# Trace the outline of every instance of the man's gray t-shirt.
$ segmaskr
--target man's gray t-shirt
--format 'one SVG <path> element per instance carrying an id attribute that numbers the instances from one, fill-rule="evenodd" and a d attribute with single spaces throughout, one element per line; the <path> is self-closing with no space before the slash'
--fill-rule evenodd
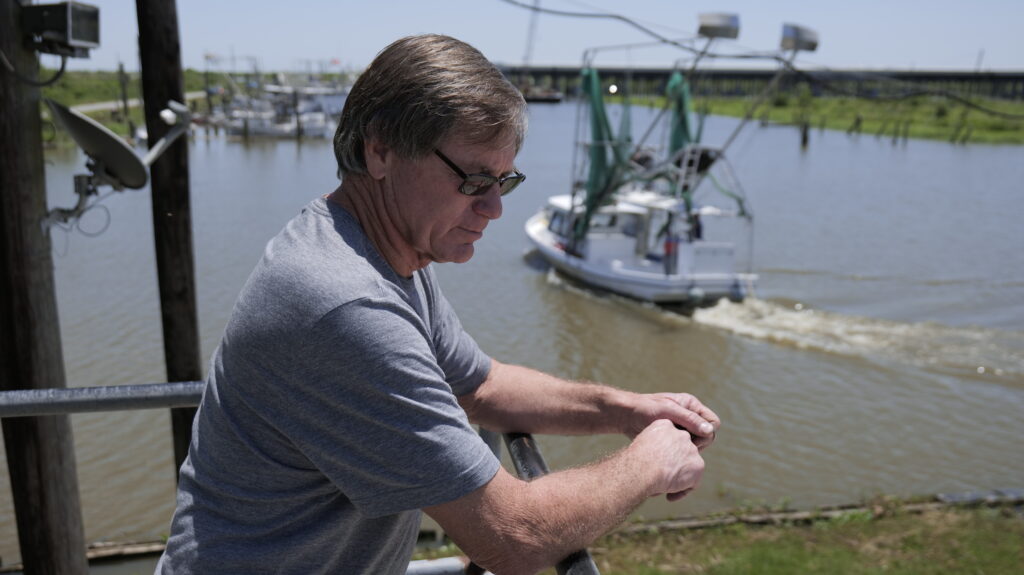
<path id="1" fill-rule="evenodd" d="M 189 456 L 181 470 L 176 513 L 158 573 L 404 573 L 419 531 L 420 508 L 454 500 L 486 484 L 498 470 L 498 461 L 469 424 L 455 397 L 473 391 L 488 376 L 490 361 L 461 326 L 428 266 L 406 279 L 396 274 L 374 248 L 354 218 L 338 205 L 321 198 L 311 203 L 274 238 L 239 296 L 222 340 L 213 358 L 202 404 L 196 416 Z"/>

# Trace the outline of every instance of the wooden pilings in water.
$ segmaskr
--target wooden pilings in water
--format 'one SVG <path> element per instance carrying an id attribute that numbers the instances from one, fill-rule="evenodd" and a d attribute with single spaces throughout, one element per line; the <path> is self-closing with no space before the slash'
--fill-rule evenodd
<path id="1" fill-rule="evenodd" d="M 187 139 L 181 138 L 168 148 L 151 166 L 152 213 L 163 332 L 167 381 L 192 381 L 202 379 L 192 238 Z M 168 132 L 170 128 L 158 116 L 170 100 L 185 102 L 176 6 L 174 0 L 136 0 L 146 124 L 150 142 L 155 143 Z M 175 464 L 177 471 L 187 454 L 195 408 L 176 408 L 171 410 Z"/>
<path id="2" fill-rule="evenodd" d="M 0 146 L 0 386 L 3 390 L 64 388 L 65 378 L 57 310 L 49 229 L 42 224 L 47 212 L 39 110 L 38 63 L 21 30 L 22 2 L 1 2 L 0 7 L 0 47 L 10 65 L 0 69 L 0 141 L 11 145 Z M 2 425 L 24 571 L 30 574 L 83 575 L 88 573 L 73 439 L 67 414 L 3 419 Z M 154 218 L 168 379 L 176 382 L 201 379 L 192 251 L 186 140 L 179 140 L 151 168 Z M 154 141 L 167 133 L 168 127 L 158 116 L 169 100 L 185 102 L 174 0 L 139 0 L 137 5 L 148 133 Z M 176 457 L 179 464 L 187 450 L 194 409 L 172 410 Z"/>
<path id="3" fill-rule="evenodd" d="M 52 252 L 49 230 L 41 224 L 47 212 L 41 129 L 39 87 L 24 80 L 38 78 L 39 68 L 35 53 L 26 45 L 21 28 L 21 2 L 1 2 L 0 7 L 0 48 L 16 72 L 0 66 L 0 207 L 0 390 L 62 388 L 66 385 L 54 284 Z M 22 559 L 26 573 L 84 575 L 88 569 L 84 553 L 85 547 L 72 433 L 69 418 L 65 415 L 4 419 L 2 426 Z"/>

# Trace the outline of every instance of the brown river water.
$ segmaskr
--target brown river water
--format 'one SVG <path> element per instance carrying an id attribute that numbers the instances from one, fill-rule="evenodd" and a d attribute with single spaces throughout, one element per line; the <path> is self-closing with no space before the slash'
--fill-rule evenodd
<path id="1" fill-rule="evenodd" d="M 695 394 L 724 418 L 717 443 L 706 453 L 707 469 L 701 488 L 678 504 L 653 499 L 637 509 L 636 518 L 668 518 L 763 504 L 805 508 L 854 502 L 880 493 L 900 496 L 1024 487 L 1024 155 L 1021 148 L 915 141 L 895 145 L 888 139 L 812 130 L 810 148 L 801 152 L 795 129 L 749 126 L 728 152 L 755 214 L 753 262 L 760 279 L 756 297 L 741 304 L 723 303 L 690 316 L 586 290 L 555 275 L 531 256 L 522 225 L 550 194 L 568 192 L 575 108 L 571 103 L 533 108 L 530 134 L 517 164 L 530 179 L 504 202 L 504 218 L 491 224 L 471 263 L 439 266 L 438 276 L 463 322 L 484 349 L 502 361 L 525 364 L 569 378 L 594 380 L 638 391 L 686 390 Z M 54 230 L 55 273 L 68 385 L 85 386 L 159 382 L 165 377 L 148 191 L 112 194 L 82 219 L 80 231 Z M 235 297 L 266 243 L 305 203 L 337 186 L 330 140 L 247 144 L 197 134 L 190 144 L 194 231 L 204 363 L 216 346 Z M 174 502 L 174 475 L 168 414 L 158 410 L 72 415 L 87 540 L 155 540 L 167 533 Z M 552 469 L 585 463 L 625 444 L 624 437 L 541 438 L 539 442 Z M 50 207 L 73 205 L 72 174 L 84 172 L 84 158 L 72 150 L 46 156 Z M 17 535 L 7 473 L 0 474 L 0 555 L 5 565 L 18 561 Z M 723 142 L 736 120 L 711 117 L 705 131 L 706 143 Z"/>

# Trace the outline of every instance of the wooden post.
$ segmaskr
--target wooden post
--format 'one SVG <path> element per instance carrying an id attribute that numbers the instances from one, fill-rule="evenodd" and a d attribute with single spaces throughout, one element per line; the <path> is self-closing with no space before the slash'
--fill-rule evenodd
<path id="1" fill-rule="evenodd" d="M 296 125 L 296 139 L 301 140 L 303 136 L 303 129 L 301 121 L 301 116 L 299 110 L 300 104 L 299 91 L 298 87 L 294 87 L 292 95 L 294 114 Z"/>
<path id="2" fill-rule="evenodd" d="M 161 304 L 165 359 L 168 382 L 202 380 L 196 298 L 190 203 L 188 151 L 187 137 L 181 137 L 151 166 L 151 183 L 154 236 Z M 179 41 L 177 12 L 174 0 L 136 0 L 145 116 L 150 147 L 169 131 L 169 127 L 158 115 L 171 99 L 184 103 L 184 84 Z M 176 408 L 171 411 L 176 470 L 180 467 L 188 451 L 195 408 Z"/>
<path id="3" fill-rule="evenodd" d="M 40 226 L 47 209 L 41 133 L 39 89 L 17 79 L 6 67 L 0 67 L 0 252 L 0 390 L 62 388 L 65 382 L 49 232 Z M 68 415 L 3 419 L 2 426 L 24 571 L 28 574 L 87 574 L 87 566 L 72 432 Z M 21 1 L 0 2 L 0 48 L 21 77 L 36 78 L 39 70 L 35 53 L 24 46 L 20 27 Z"/>
<path id="4" fill-rule="evenodd" d="M 135 126 L 131 117 L 127 91 L 129 81 L 128 77 L 124 70 L 123 63 L 119 62 L 118 74 L 124 119 L 127 126 L 127 139 L 131 142 L 135 142 Z"/>
<path id="5" fill-rule="evenodd" d="M 210 79 L 209 62 L 207 61 L 205 70 L 204 71 L 204 89 L 207 106 L 207 125 L 209 125 L 209 118 L 212 118 L 214 110 L 213 109 L 213 104 L 210 86 Z"/>

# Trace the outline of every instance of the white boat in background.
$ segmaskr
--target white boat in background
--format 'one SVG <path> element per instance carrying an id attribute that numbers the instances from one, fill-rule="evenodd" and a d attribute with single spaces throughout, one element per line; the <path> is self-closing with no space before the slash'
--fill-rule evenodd
<path id="1" fill-rule="evenodd" d="M 297 118 L 295 114 L 282 115 L 272 111 L 268 112 L 242 109 L 233 111 L 226 123 L 227 134 L 231 136 L 248 137 L 295 138 L 300 136 L 310 138 L 323 138 L 328 136 L 329 122 L 326 114 L 318 111 L 312 112 L 300 112 Z"/>
<path id="2" fill-rule="evenodd" d="M 570 194 L 554 195 L 526 224 L 526 233 L 538 252 L 558 271 L 585 284 L 641 300 L 690 308 L 713 305 L 723 298 L 739 302 L 752 292 L 757 277 L 751 270 L 752 217 L 743 192 L 721 149 L 699 143 L 703 119 L 692 129 L 688 82 L 680 69 L 673 73 L 667 85 L 664 110 L 657 114 L 639 142 L 634 144 L 629 101 L 621 105 L 618 131 L 613 130 L 604 101 L 604 86 L 597 70 L 586 60 L 582 72 L 584 113 L 577 114 L 577 142 L 581 142 L 574 157 L 574 186 Z M 661 142 L 649 145 L 645 140 L 652 135 Z"/>
<path id="3" fill-rule="evenodd" d="M 279 84 L 260 85 L 257 96 L 237 96 L 211 121 L 223 126 L 229 136 L 267 138 L 325 138 L 330 136 L 348 93 L 339 87 L 322 85 L 294 86 Z"/>
<path id="4" fill-rule="evenodd" d="M 670 180 L 647 182 L 640 179 L 623 184 L 588 214 L 586 195 L 581 193 L 552 196 L 541 210 L 527 221 L 525 229 L 540 255 L 560 272 L 585 284 L 644 301 L 693 307 L 712 305 L 723 298 L 738 302 L 751 293 L 757 277 L 748 271 L 737 271 L 736 236 L 745 233 L 749 237 L 750 218 L 738 193 L 733 207 L 697 203 L 661 184 L 706 178 L 711 164 L 699 175 L 694 169 L 687 175 L 687 163 L 694 167 L 701 161 L 718 164 L 718 182 L 736 182 L 731 170 L 714 148 L 692 145 L 680 151 L 678 166 L 671 162 L 650 169 L 675 172 Z"/>
<path id="5" fill-rule="evenodd" d="M 818 41 L 814 32 L 791 24 L 784 25 L 781 49 L 793 52 L 788 59 L 770 56 L 781 63 L 780 70 L 722 146 L 701 144 L 703 115 L 693 125 L 688 80 L 715 38 L 737 38 L 739 17 L 728 14 L 703 14 L 698 34 L 708 40 L 685 69 L 677 67 L 666 84 L 663 107 L 636 142 L 631 123 L 629 73 L 624 87 L 603 83 L 593 61 L 598 51 L 632 49 L 628 46 L 587 50 L 581 72 L 582 99 L 577 117 L 572 192 L 553 196 L 525 225 L 526 233 L 540 255 L 561 273 L 590 286 L 649 302 L 677 305 L 685 309 L 713 305 L 724 298 L 738 302 L 752 294 L 757 278 L 753 271 L 753 220 L 746 197 L 725 156 L 725 150 L 785 72 L 798 50 L 814 50 Z M 622 99 L 618 128 L 614 130 L 604 100 L 605 91 Z"/>
<path id="6" fill-rule="evenodd" d="M 520 88 L 526 102 L 531 103 L 559 103 L 564 99 L 564 94 L 560 91 L 556 89 L 548 87 L 542 87 L 529 84 Z"/>

